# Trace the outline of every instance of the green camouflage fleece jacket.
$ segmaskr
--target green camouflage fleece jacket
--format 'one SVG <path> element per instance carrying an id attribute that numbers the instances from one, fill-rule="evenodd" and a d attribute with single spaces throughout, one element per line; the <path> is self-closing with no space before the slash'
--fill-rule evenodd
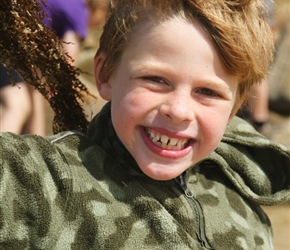
<path id="1" fill-rule="evenodd" d="M 110 104 L 107 104 L 91 123 L 87 135 L 72 131 L 45 138 L 30 135 L 18 136 L 5 132 L 1 136 L 0 200 L 0 249 L 34 249 L 87 250 L 91 249 L 112 250 L 132 249 L 137 250 L 171 249 L 184 250 L 188 249 L 247 250 L 273 250 L 272 234 L 269 220 L 259 205 L 273 205 L 285 202 L 290 200 L 290 155 L 287 149 L 268 140 L 254 131 L 250 125 L 237 118 L 229 125 L 220 145 L 208 158 L 192 167 L 177 179 L 166 181 L 155 181 L 142 174 L 135 162 L 117 139 L 111 123 L 110 114 Z"/>

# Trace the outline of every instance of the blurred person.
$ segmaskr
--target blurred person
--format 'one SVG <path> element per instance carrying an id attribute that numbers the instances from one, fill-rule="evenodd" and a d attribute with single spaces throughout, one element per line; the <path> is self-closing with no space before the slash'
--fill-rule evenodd
<path id="1" fill-rule="evenodd" d="M 101 27 L 104 25 L 106 17 L 107 10 L 108 0 L 87 0 L 87 5 L 89 9 L 89 24 L 88 22 L 89 27 Z"/>
<path id="2" fill-rule="evenodd" d="M 14 70 L 9 70 L 0 63 L 0 100 L 1 104 L 0 129 L 1 132 L 11 132 L 17 134 L 21 134 L 25 133 L 34 134 L 45 136 L 45 118 L 43 110 L 43 98 L 40 93 L 24 82 L 20 75 Z M 11 75 L 16 86 L 12 86 L 10 75 Z"/>
<path id="3" fill-rule="evenodd" d="M 87 35 L 88 21 L 89 15 L 89 11 L 85 0 L 46 0 L 47 6 L 40 2 L 42 8 L 47 15 L 44 20 L 45 25 L 51 28 L 62 41 L 64 41 L 63 46 L 64 51 L 73 59 L 71 64 L 75 64 L 76 59 L 79 54 L 82 41 L 84 40 Z"/>
<path id="4" fill-rule="evenodd" d="M 31 109 L 32 108 L 31 103 L 29 91 L 28 87 L 16 71 L 12 70 L 10 71 L 1 64 L 0 65 L 0 100 L 1 104 L 0 131 L 3 132 L 10 132 L 18 134 L 22 133 L 24 126 L 30 115 Z M 12 87 L 9 75 L 10 73 L 16 85 Z"/>
<path id="5" fill-rule="evenodd" d="M 47 135 L 46 134 L 46 120 L 45 113 L 46 115 L 45 108 L 45 100 L 43 97 L 33 86 L 29 85 L 28 87 L 30 95 L 32 106 L 32 108 L 31 113 L 25 128 L 25 132 L 31 134 L 35 134 L 43 136 Z"/>
<path id="6" fill-rule="evenodd" d="M 268 118 L 269 120 L 269 85 L 266 77 L 261 83 L 256 85 L 252 87 L 248 101 L 250 109 L 250 121 L 256 130 L 264 134 L 267 134 L 269 129 Z M 274 20 L 273 16 L 274 16 L 275 5 L 273 0 L 262 0 L 266 8 L 266 13 L 265 11 L 266 18 L 271 28 L 274 38 Z"/>
<path id="7" fill-rule="evenodd" d="M 104 23 L 105 23 L 107 10 L 108 0 L 87 0 L 87 5 L 89 10 L 88 29 L 88 35 L 85 40 L 84 43 L 84 49 L 91 49 L 89 48 L 95 49 L 98 47 L 98 43 L 102 30 Z"/>
<path id="8" fill-rule="evenodd" d="M 250 121 L 254 128 L 258 131 L 262 133 L 266 133 L 265 128 L 267 124 L 268 127 L 269 111 L 269 104 L 268 106 L 269 98 L 269 88 L 267 79 L 264 79 L 261 83 L 252 87 L 251 92 L 251 96 L 249 97 L 250 113 Z"/>

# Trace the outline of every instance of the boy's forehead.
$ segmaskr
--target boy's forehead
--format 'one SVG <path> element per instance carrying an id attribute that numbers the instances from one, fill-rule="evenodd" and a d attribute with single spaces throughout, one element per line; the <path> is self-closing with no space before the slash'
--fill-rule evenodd
<path id="1" fill-rule="evenodd" d="M 165 32 L 165 31 L 169 33 L 171 28 L 167 29 L 166 28 L 166 27 L 169 23 L 173 25 L 177 24 L 181 21 L 188 24 L 194 25 L 198 24 L 198 26 L 202 27 L 200 22 L 196 19 L 188 20 L 181 16 L 173 16 L 173 17 L 165 19 L 155 18 L 144 20 L 145 21 L 136 25 L 132 28 L 132 32 L 128 40 L 128 44 L 130 44 L 130 46 L 134 46 L 134 44 L 137 44 L 147 39 L 151 36 L 155 36 L 154 39 L 159 39 L 161 34 Z M 201 28 L 200 31 L 208 36 L 205 31 L 205 29 Z M 172 39 L 179 38 L 175 36 L 174 32 L 172 32 Z M 154 30 L 154 33 L 152 33 L 152 30 Z"/>
<path id="2" fill-rule="evenodd" d="M 197 65 L 205 68 L 211 65 L 214 73 L 219 72 L 219 77 L 223 78 L 224 75 L 231 75 L 235 82 L 236 80 L 236 76 L 229 74 L 214 44 L 207 33 L 199 22 L 195 20 L 193 23 L 180 19 L 176 18 L 157 25 L 148 26 L 146 30 L 142 30 L 141 35 L 136 37 L 131 46 L 131 44 L 124 50 L 121 62 L 127 64 L 134 65 L 134 70 L 138 71 L 139 68 L 146 71 L 158 70 L 160 72 L 175 72 L 177 68 L 187 69 L 186 74 L 194 73 Z M 191 63 L 185 64 L 186 61 Z"/>

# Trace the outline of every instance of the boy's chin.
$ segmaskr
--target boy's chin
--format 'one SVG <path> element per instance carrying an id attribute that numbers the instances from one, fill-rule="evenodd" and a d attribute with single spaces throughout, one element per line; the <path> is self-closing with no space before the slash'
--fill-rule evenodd
<path id="1" fill-rule="evenodd" d="M 177 170 L 176 167 L 158 165 L 156 162 L 153 167 L 153 165 L 147 166 L 139 166 L 142 172 L 150 178 L 159 181 L 164 181 L 171 180 L 177 177 L 185 171 L 184 169 L 180 170 Z"/>

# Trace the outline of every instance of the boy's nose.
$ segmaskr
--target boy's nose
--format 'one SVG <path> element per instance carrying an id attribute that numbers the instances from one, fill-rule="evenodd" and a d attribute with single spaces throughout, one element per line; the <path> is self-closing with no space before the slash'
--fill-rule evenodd
<path id="1" fill-rule="evenodd" d="M 173 93 L 175 94 L 168 95 L 168 96 L 161 105 L 160 109 L 160 113 L 164 116 L 168 117 L 175 123 L 179 123 L 187 121 L 188 122 L 192 121 L 195 117 L 193 105 L 193 101 L 190 95 L 191 94 L 183 94 Z"/>

